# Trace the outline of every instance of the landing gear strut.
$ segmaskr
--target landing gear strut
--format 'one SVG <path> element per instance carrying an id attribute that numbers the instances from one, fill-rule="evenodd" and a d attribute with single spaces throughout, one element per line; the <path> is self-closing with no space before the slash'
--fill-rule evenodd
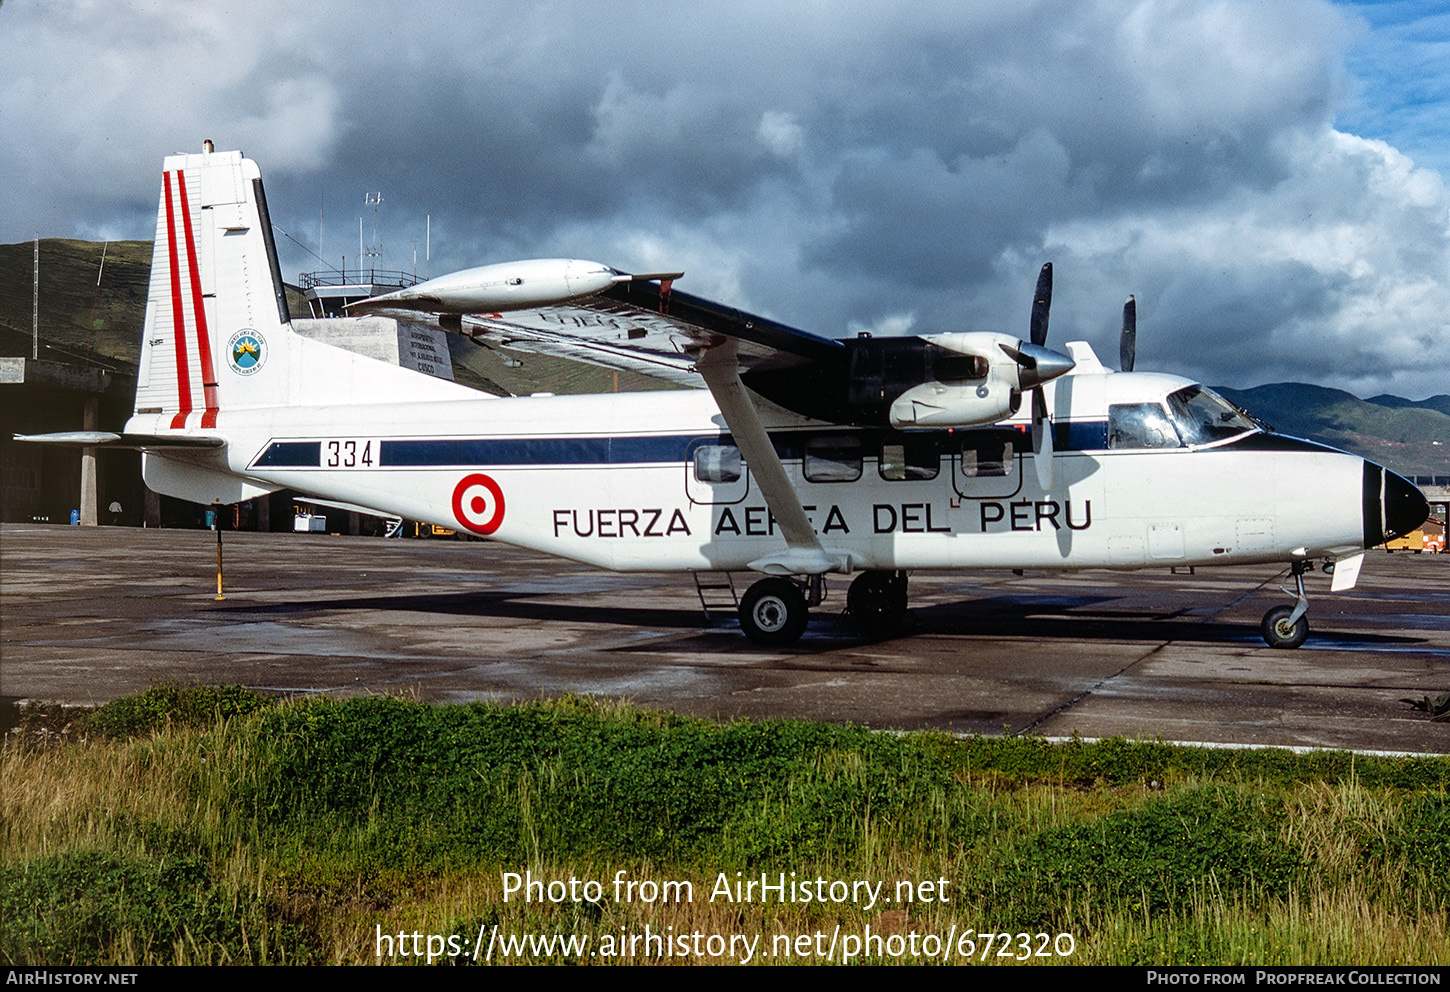
<path id="1" fill-rule="evenodd" d="M 824 581 L 822 575 L 807 576 L 804 586 L 786 578 L 766 578 L 753 583 L 741 599 L 738 614 L 743 633 L 754 643 L 771 646 L 790 645 L 800 638 L 806 627 L 808 619 L 808 605 L 818 605 L 824 596 Z"/>
<path id="2" fill-rule="evenodd" d="M 871 638 L 888 636 L 901 628 L 905 621 L 907 612 L 907 574 L 903 571 L 865 571 L 853 581 L 847 593 L 847 610 L 859 632 L 865 637 Z"/>
<path id="3" fill-rule="evenodd" d="M 1303 575 L 1313 564 L 1304 560 L 1292 564 L 1292 574 L 1296 583 L 1297 601 L 1293 607 L 1279 606 L 1269 610 L 1263 617 L 1261 628 L 1263 638 L 1270 647 L 1281 649 L 1294 649 L 1300 647 L 1307 638 L 1309 627 L 1307 618 L 1308 602 L 1304 587 Z"/>

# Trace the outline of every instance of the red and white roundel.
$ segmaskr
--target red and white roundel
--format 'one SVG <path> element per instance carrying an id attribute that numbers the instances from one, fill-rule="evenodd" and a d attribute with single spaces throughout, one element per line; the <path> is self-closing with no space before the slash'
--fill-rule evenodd
<path id="1" fill-rule="evenodd" d="M 468 531 L 485 536 L 493 534 L 502 522 L 505 510 L 504 496 L 498 483 L 487 474 L 475 473 L 462 478 L 455 487 L 452 497 L 452 508 L 456 520 Z"/>

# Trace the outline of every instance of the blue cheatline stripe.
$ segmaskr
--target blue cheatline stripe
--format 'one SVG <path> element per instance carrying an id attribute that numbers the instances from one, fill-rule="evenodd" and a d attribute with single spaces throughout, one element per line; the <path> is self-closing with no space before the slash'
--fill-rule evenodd
<path id="1" fill-rule="evenodd" d="M 513 438 L 442 438 L 381 441 L 377 467 L 468 467 L 482 465 L 578 465 L 683 463 L 689 460 L 694 449 L 706 443 L 730 443 L 730 436 L 672 435 L 652 436 Z M 817 430 L 773 433 L 772 441 L 782 459 L 801 459 L 807 437 L 860 434 L 865 455 L 874 456 L 873 447 L 898 433 L 873 429 L 831 428 Z M 273 441 L 253 464 L 260 468 L 319 467 L 320 441 Z M 1054 443 L 1058 451 L 1093 451 L 1107 448 L 1107 425 L 1105 420 L 1054 425 Z M 919 442 L 935 442 L 942 454 L 956 451 L 964 440 L 986 433 L 1021 433 L 998 427 L 972 430 L 915 432 L 906 435 Z"/>
<path id="2" fill-rule="evenodd" d="M 385 467 L 560 464 L 604 464 L 684 462 L 687 447 L 695 435 L 652 437 L 579 437 L 512 439 L 442 439 L 381 441 L 381 465 Z"/>
<path id="3" fill-rule="evenodd" d="M 1054 444 L 1061 450 L 1082 451 L 1106 450 L 1108 446 L 1108 422 L 1104 421 L 1071 422 L 1066 424 L 1054 424 L 1053 429 Z"/>
<path id="4" fill-rule="evenodd" d="M 286 442 L 273 442 L 253 464 L 257 467 L 318 467 L 320 460 L 320 441 L 288 441 Z"/>

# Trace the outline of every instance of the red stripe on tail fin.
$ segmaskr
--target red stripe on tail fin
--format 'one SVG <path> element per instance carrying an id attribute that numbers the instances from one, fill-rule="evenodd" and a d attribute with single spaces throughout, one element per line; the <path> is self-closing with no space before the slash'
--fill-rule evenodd
<path id="1" fill-rule="evenodd" d="M 163 173 L 164 183 L 163 195 L 167 225 L 171 301 L 172 305 L 175 356 L 178 386 L 179 412 L 172 418 L 171 429 L 182 429 L 192 408 L 189 367 L 186 345 L 185 320 L 182 301 L 172 193 L 171 173 Z"/>
<path id="2" fill-rule="evenodd" d="M 183 171 L 177 171 L 177 177 L 183 224 L 185 233 L 193 311 L 195 315 L 205 410 L 201 422 L 201 428 L 215 428 L 218 409 L 217 385 L 203 297 L 200 282 L 198 260 L 186 186 Z"/>

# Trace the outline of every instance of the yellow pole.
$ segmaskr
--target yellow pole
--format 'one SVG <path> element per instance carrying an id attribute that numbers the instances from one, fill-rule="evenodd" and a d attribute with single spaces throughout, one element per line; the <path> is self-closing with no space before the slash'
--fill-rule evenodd
<path id="1" fill-rule="evenodd" d="M 215 598 L 216 601 L 221 601 L 225 599 L 223 592 L 223 570 L 222 541 L 219 516 L 213 516 L 217 539 L 217 594 Z"/>

